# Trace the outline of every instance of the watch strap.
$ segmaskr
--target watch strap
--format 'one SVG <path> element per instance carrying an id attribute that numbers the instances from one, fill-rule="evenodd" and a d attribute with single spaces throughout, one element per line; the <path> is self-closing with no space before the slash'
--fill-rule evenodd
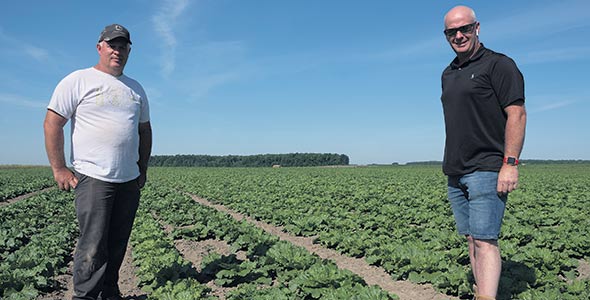
<path id="1" fill-rule="evenodd" d="M 519 160 L 517 158 L 513 157 L 504 157 L 503 162 L 504 163 L 509 165 L 516 166 L 519 164 Z"/>

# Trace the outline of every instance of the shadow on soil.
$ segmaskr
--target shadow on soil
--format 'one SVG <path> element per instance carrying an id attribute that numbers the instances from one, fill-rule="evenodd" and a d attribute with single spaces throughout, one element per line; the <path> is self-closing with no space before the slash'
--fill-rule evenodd
<path id="1" fill-rule="evenodd" d="M 522 263 L 509 260 L 503 261 L 502 270 L 502 274 L 500 279 L 499 290 L 497 297 L 498 300 L 504 300 L 513 299 L 513 297 L 527 290 L 529 285 L 533 285 L 536 281 L 535 270 Z"/>
<path id="2" fill-rule="evenodd" d="M 536 281 L 535 270 L 522 263 L 508 260 L 502 262 L 502 271 L 496 299 L 499 300 L 509 300 L 514 299 L 515 296 L 527 290 L 529 285 L 533 285 Z M 473 294 L 467 294 L 465 295 L 459 295 L 459 299 L 473 299 Z M 470 271 L 468 277 L 470 284 L 476 284 L 473 275 Z"/>

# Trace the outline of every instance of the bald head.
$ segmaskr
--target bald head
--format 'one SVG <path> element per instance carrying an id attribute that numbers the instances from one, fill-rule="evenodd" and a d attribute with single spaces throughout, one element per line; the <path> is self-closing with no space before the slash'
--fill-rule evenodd
<path id="1" fill-rule="evenodd" d="M 456 27 L 457 24 L 462 23 L 472 23 L 476 22 L 476 16 L 474 11 L 470 7 L 464 6 L 457 6 L 448 11 L 444 18 L 444 22 L 445 28 L 451 28 Z"/>
<path id="2" fill-rule="evenodd" d="M 444 31 L 446 39 L 452 48 L 456 53 L 459 60 L 462 63 L 466 61 L 474 55 L 480 47 L 479 36 L 478 38 L 480 26 L 476 19 L 475 12 L 470 8 L 466 6 L 457 6 L 453 8 L 445 15 L 444 20 L 445 29 Z"/>

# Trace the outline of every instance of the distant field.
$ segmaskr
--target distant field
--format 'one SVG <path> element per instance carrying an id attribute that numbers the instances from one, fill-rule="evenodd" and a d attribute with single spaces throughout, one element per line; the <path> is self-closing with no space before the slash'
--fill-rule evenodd
<path id="1" fill-rule="evenodd" d="M 10 166 L 9 166 L 0 166 L 0 203 L 9 199 L 11 199 L 21 195 L 39 190 L 48 187 L 53 186 L 54 182 L 52 178 L 52 173 L 49 167 Z"/>
<path id="2" fill-rule="evenodd" d="M 208 269 L 218 285 L 232 287 L 225 299 L 235 299 L 257 290 L 260 297 L 274 295 L 280 299 L 297 299 L 303 295 L 331 299 L 327 295 L 364 295 L 370 299 L 390 299 L 385 292 L 368 288 L 354 276 L 343 271 L 319 269 L 318 258 L 301 253 L 301 262 L 276 260 L 293 250 L 274 238 L 239 223 L 232 223 L 222 214 L 205 209 L 188 197 L 186 193 L 202 197 L 251 217 L 282 228 L 292 234 L 313 237 L 320 245 L 366 261 L 387 271 L 394 279 L 431 284 L 442 293 L 461 297 L 470 294 L 471 281 L 465 240 L 456 234 L 451 211 L 446 198 L 446 179 L 438 166 L 393 166 L 387 167 L 312 168 L 151 168 L 132 242 L 138 264 L 150 264 L 140 254 L 161 246 L 174 254 L 174 244 L 179 241 L 217 239 L 225 240 L 236 251 L 247 251 L 247 259 L 237 262 L 222 256 L 208 257 L 235 266 L 232 270 Z M 590 164 L 529 164 L 520 168 L 521 176 L 520 189 L 510 194 L 501 240 L 503 267 L 499 299 L 587 299 L 590 295 L 590 209 Z M 53 190 L 41 193 L 21 201 L 0 207 L 0 290 L 45 293 L 51 292 L 51 279 L 65 270 L 75 239 L 75 222 L 72 217 L 71 194 Z M 153 295 L 194 288 L 203 297 L 215 297 L 215 293 L 200 285 L 197 279 L 202 267 L 179 261 L 171 271 L 180 281 L 168 280 L 157 270 L 154 275 L 140 274 L 140 287 Z M 49 168 L 38 168 L 32 173 L 29 168 L 0 168 L 0 193 L 24 182 L 51 179 Z M 31 279 L 24 275 L 25 262 L 15 259 L 29 253 L 35 244 L 35 257 L 52 262 Z M 57 255 L 39 237 L 52 234 L 66 236 Z M 68 219 L 70 224 L 61 226 L 67 233 L 46 229 L 55 217 Z M 168 241 L 168 246 L 149 241 L 148 232 L 158 234 L 155 240 Z M 166 264 L 160 262 L 151 267 L 137 267 L 143 272 Z M 311 287 L 322 281 L 327 285 L 323 288 Z M 347 286 L 337 286 L 336 281 L 349 282 Z M 41 190 L 46 184 L 37 184 L 35 189 Z M 149 254 L 154 258 L 160 254 Z"/>

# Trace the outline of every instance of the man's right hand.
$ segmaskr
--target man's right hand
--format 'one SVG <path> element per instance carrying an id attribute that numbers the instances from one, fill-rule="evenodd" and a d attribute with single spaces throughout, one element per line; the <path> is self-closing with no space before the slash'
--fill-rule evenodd
<path id="1" fill-rule="evenodd" d="M 54 178 L 60 190 L 64 190 L 69 191 L 70 189 L 74 189 L 77 185 L 78 184 L 78 180 L 70 169 L 69 169 L 65 167 L 53 171 Z"/>

